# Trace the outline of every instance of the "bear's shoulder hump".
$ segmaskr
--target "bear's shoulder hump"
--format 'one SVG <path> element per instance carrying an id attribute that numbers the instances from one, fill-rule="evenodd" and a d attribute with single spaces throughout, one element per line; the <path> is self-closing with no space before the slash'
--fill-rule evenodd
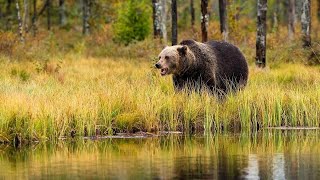
<path id="1" fill-rule="evenodd" d="M 180 42 L 180 45 L 187 45 L 188 46 L 196 44 L 196 41 L 191 39 L 187 39 L 189 40 L 184 40 Z"/>

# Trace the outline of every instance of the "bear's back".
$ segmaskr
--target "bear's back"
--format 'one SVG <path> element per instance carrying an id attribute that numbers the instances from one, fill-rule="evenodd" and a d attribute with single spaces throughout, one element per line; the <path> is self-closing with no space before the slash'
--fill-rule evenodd
<path id="1" fill-rule="evenodd" d="M 184 40 L 180 42 L 180 45 L 184 45 L 188 46 L 188 47 L 192 52 L 193 53 L 197 60 L 197 65 L 200 66 L 204 66 L 204 67 L 208 66 L 208 62 L 209 64 L 213 63 L 214 59 L 215 59 L 214 55 L 214 51 L 209 47 L 208 48 L 207 44 L 198 42 L 194 40 Z"/>
<path id="2" fill-rule="evenodd" d="M 241 82 L 245 84 L 248 76 L 248 65 L 245 58 L 239 49 L 235 46 L 229 43 L 220 41 L 210 41 L 205 43 L 206 44 L 211 47 L 214 51 L 217 59 L 218 71 L 219 76 L 223 78 L 231 78 L 235 80 L 239 83 L 239 81 L 243 81 Z"/>
<path id="3" fill-rule="evenodd" d="M 189 46 L 196 45 L 196 41 L 190 39 L 188 40 L 184 40 L 180 42 L 180 45 L 185 45 Z"/>

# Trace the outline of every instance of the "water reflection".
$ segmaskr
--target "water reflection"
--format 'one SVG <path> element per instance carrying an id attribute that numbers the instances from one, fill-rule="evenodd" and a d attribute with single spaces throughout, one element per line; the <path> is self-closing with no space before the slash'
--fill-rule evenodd
<path id="1" fill-rule="evenodd" d="M 285 174 L 284 163 L 285 165 L 284 158 L 284 154 L 282 153 L 276 153 L 273 157 L 273 161 L 272 166 L 273 164 L 272 175 L 273 179 L 283 180 L 287 178 L 285 178 Z"/>
<path id="2" fill-rule="evenodd" d="M 196 136 L 189 137 L 183 136 L 169 136 L 158 138 L 132 139 L 108 139 L 100 141 L 83 140 L 71 141 L 61 141 L 55 144 L 45 143 L 16 150 L 9 146 L 0 145 L 0 179 L 45 179 L 49 178 L 58 179 L 317 179 L 320 175 L 320 148 L 319 133 L 315 131 L 266 131 L 253 135 L 234 135 L 228 134 L 202 137 Z"/>
<path id="3" fill-rule="evenodd" d="M 245 175 L 243 177 L 244 179 L 253 180 L 260 179 L 259 174 L 259 168 L 258 159 L 256 154 L 249 154 L 248 157 L 248 165 L 246 169 L 245 167 Z"/>

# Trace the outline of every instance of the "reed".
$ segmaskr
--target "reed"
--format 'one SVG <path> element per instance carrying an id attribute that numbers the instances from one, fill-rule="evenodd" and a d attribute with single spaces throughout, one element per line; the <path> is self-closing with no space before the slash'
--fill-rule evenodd
<path id="1" fill-rule="evenodd" d="M 320 101 L 320 74 L 319 67 L 300 64 L 279 64 L 271 66 L 269 70 L 260 70 L 250 65 L 250 75 L 247 87 L 238 93 L 228 95 L 222 102 L 206 92 L 186 92 L 176 93 L 173 88 L 171 77 L 160 77 L 155 69 L 151 68 L 152 63 L 138 59 L 80 59 L 70 56 L 62 62 L 57 60 L 48 61 L 43 69 L 39 71 L 39 65 L 33 62 L 10 62 L 2 60 L 0 73 L 0 142 L 12 142 L 15 137 L 20 137 L 24 142 L 32 141 L 53 140 L 62 137 L 108 135 L 120 132 L 133 132 L 142 131 L 155 132 L 165 130 L 191 132 L 210 132 L 241 131 L 251 133 L 259 128 L 284 126 L 303 127 L 319 127 Z M 20 72 L 24 72 L 23 77 L 27 76 L 29 78 L 20 78 Z"/>

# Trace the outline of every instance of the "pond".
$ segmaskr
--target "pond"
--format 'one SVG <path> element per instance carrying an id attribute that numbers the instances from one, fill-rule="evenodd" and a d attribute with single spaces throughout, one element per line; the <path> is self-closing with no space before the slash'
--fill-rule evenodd
<path id="1" fill-rule="evenodd" d="M 320 132 L 316 130 L 266 130 L 253 134 L 234 134 L 198 135 L 189 136 L 179 135 L 170 135 L 158 137 L 138 138 L 112 138 L 100 140 L 88 140 L 80 138 L 76 140 L 62 140 L 55 143 L 40 143 L 17 149 L 4 144 L 0 145 L 0 179 L 318 179 L 320 175 Z"/>

